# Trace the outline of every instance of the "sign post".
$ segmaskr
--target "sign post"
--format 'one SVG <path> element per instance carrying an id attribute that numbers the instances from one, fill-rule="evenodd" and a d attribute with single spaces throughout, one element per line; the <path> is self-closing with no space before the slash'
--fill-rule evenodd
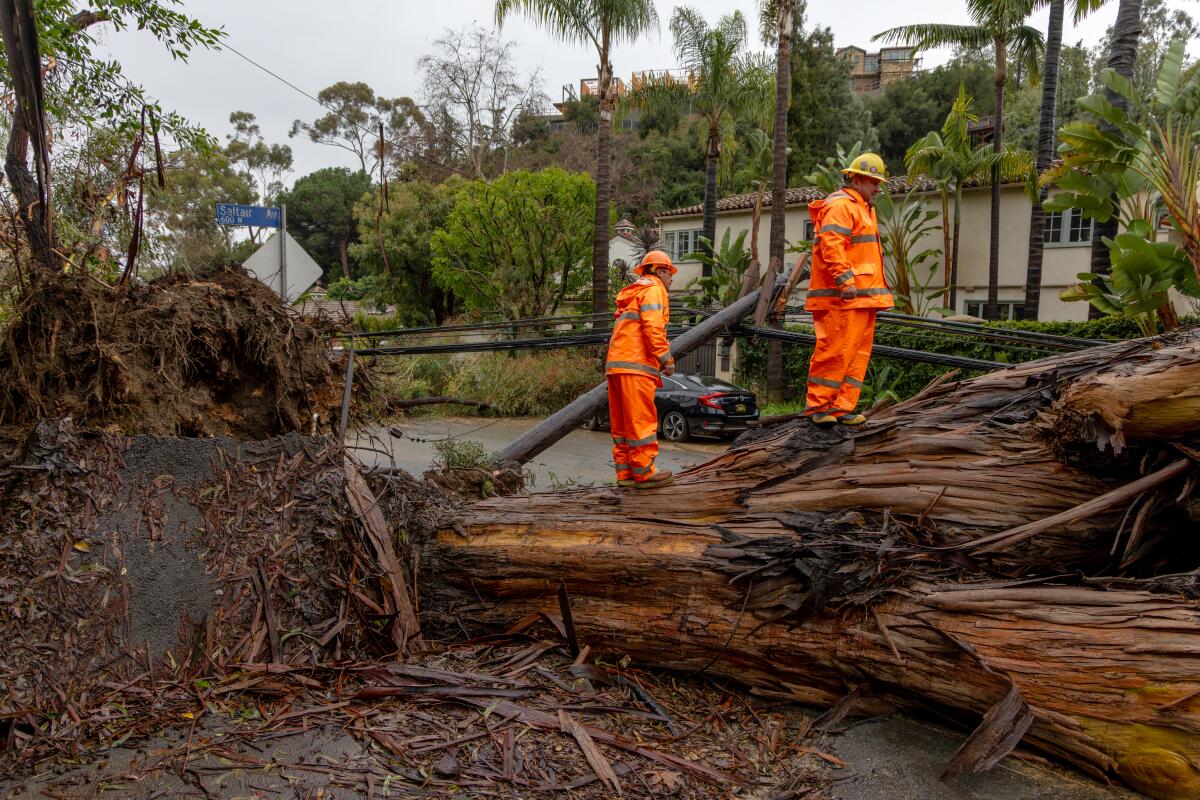
<path id="1" fill-rule="evenodd" d="M 287 249 L 286 242 L 287 238 L 286 227 L 286 206 L 281 204 L 280 211 L 280 223 L 281 235 L 280 258 L 280 295 L 286 303 L 288 295 L 287 286 L 287 263 L 286 259 Z"/>

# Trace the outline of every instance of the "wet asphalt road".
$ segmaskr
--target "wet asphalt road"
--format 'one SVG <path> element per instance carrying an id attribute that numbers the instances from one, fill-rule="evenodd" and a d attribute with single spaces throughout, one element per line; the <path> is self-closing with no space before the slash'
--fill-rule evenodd
<path id="1" fill-rule="evenodd" d="M 357 449 L 355 455 L 368 465 L 390 466 L 393 458 L 395 465 L 418 476 L 432 466 L 436 453 L 433 442 L 451 437 L 481 442 L 488 453 L 495 452 L 537 423 L 539 419 L 432 417 L 411 417 L 392 425 L 404 435 L 399 439 L 381 428 L 361 432 L 351 441 L 356 447 L 387 451 L 379 453 L 369 449 Z M 614 482 L 615 476 L 612 465 L 610 436 L 608 432 L 575 430 L 527 464 L 535 479 L 531 491 L 542 491 L 569 486 L 595 485 Z M 684 444 L 674 444 L 660 441 L 659 467 L 676 471 L 708 461 L 728 448 L 728 442 L 698 439 Z"/>

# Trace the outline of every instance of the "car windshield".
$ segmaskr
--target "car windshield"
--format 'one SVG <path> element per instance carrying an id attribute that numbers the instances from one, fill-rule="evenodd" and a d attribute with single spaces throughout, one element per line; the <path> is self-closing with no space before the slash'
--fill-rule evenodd
<path id="1" fill-rule="evenodd" d="M 714 377 L 689 374 L 678 374 L 672 378 L 683 388 L 693 391 L 701 391 L 706 393 L 717 392 L 742 392 L 747 391 L 739 387 Z"/>

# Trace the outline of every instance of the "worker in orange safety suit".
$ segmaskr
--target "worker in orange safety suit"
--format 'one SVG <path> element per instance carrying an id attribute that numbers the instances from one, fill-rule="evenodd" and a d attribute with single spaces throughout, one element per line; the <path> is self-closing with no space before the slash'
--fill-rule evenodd
<path id="1" fill-rule="evenodd" d="M 646 489 L 667 485 L 673 478 L 671 471 L 656 469 L 658 419 L 655 404 L 655 390 L 663 385 L 661 375 L 670 376 L 676 371 L 666 333 L 669 316 L 668 290 L 677 271 L 665 251 L 649 251 L 633 271 L 640 278 L 617 293 L 615 321 L 608 349 L 605 368 L 608 390 L 613 459 L 619 486 Z"/>
<path id="2" fill-rule="evenodd" d="M 886 281 L 876 214 L 872 200 L 887 178 L 883 158 L 873 153 L 860 154 L 842 173 L 847 177 L 842 188 L 809 205 L 815 235 L 810 282 L 805 308 L 813 314 L 816 342 L 807 380 L 805 413 L 818 425 L 861 425 L 867 418 L 855 412 L 871 354 L 877 312 L 895 305 Z"/>

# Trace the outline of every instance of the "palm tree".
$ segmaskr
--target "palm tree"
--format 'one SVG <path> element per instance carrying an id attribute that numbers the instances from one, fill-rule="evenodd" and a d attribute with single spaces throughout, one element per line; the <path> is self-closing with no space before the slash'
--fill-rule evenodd
<path id="1" fill-rule="evenodd" d="M 760 63 L 746 53 L 747 29 L 743 15 L 739 11 L 722 17 L 716 26 L 710 28 L 696 9 L 683 6 L 675 9 L 670 25 L 675 41 L 675 54 L 681 68 L 687 72 L 686 82 L 668 75 L 645 82 L 634 90 L 627 99 L 629 105 L 640 108 L 675 106 L 699 114 L 706 124 L 705 133 L 706 176 L 704 197 L 703 236 L 710 244 L 705 246 L 706 251 L 715 239 L 718 174 L 722 156 L 722 144 L 729 136 L 735 120 L 764 105 L 769 94 L 768 74 Z"/>
<path id="2" fill-rule="evenodd" d="M 1119 76 L 1132 80 L 1141 29 L 1141 14 L 1142 0 L 1120 0 L 1114 26 L 1107 67 L 1113 69 Z M 1110 250 L 1103 240 L 1115 238 L 1118 231 L 1118 222 L 1115 216 L 1106 222 L 1094 221 L 1091 251 L 1091 273 L 1098 275 L 1107 275 L 1111 270 Z M 1128 110 L 1128 101 L 1117 93 L 1106 87 L 1105 98 L 1118 108 Z M 1094 305 L 1089 310 L 1089 318 L 1098 318 L 1104 315 Z M 1108 124 L 1102 122 L 1102 130 L 1107 128 Z"/>
<path id="3" fill-rule="evenodd" d="M 872 38 L 893 43 L 907 42 L 916 50 L 955 46 L 978 50 L 991 46 L 995 53 L 995 97 L 993 151 L 998 157 L 1003 151 L 1003 105 L 1010 57 L 1031 76 L 1037 75 L 1040 68 L 1042 37 L 1041 32 L 1023 23 L 1033 10 L 1035 0 L 966 0 L 967 10 L 974 24 L 964 25 L 929 23 L 904 26 L 885 31 Z M 1000 214 L 1000 164 L 998 159 L 992 168 L 990 245 L 989 252 L 989 285 L 985 318 L 998 319 L 998 293 Z"/>
<path id="4" fill-rule="evenodd" d="M 796 8 L 795 0 L 760 0 L 762 37 L 767 44 L 776 43 L 776 75 L 773 136 L 772 209 L 768 256 L 774 269 L 779 270 L 783 262 L 785 243 L 784 229 L 787 181 L 787 120 L 791 96 L 791 40 L 795 23 Z"/>
<path id="5" fill-rule="evenodd" d="M 910 176 L 926 175 L 936 182 L 944 183 L 948 191 L 953 191 L 953 226 L 948 284 L 950 288 L 948 304 L 951 309 L 957 309 L 958 260 L 963 189 L 968 180 L 977 180 L 991 173 L 993 186 L 999 186 L 1001 176 L 1013 177 L 1028 173 L 1033 166 L 1029 153 L 1008 148 L 998 153 L 988 144 L 974 145 L 968 128 L 979 119 L 971 110 L 973 99 L 966 95 L 964 87 L 960 83 L 960 91 L 940 132 L 931 132 L 910 147 L 905 156 Z"/>
<path id="6" fill-rule="evenodd" d="M 498 26 L 513 12 L 522 12 L 541 24 L 560 40 L 594 46 L 599 61 L 597 87 L 599 110 L 597 138 L 596 197 L 593 235 L 592 286 L 592 312 L 601 313 L 608 311 L 609 210 L 611 190 L 611 141 L 613 112 L 617 98 L 610 55 L 613 47 L 624 41 L 632 42 L 645 33 L 657 29 L 658 19 L 653 0 L 496 0 L 495 12 Z"/>
<path id="7" fill-rule="evenodd" d="M 781 270 L 784 261 L 787 176 L 787 122 L 791 96 L 791 41 L 797 9 L 795 0 L 760 0 L 761 26 L 764 41 L 776 44 L 776 84 L 773 135 L 772 205 L 769 245 L 768 279 Z M 767 394 L 769 400 L 779 400 L 782 394 L 783 382 L 782 343 L 773 339 L 768 341 L 767 366 Z M 782 322 L 772 318 L 771 325 L 778 326 Z"/>
<path id="8" fill-rule="evenodd" d="M 1058 81 L 1066 0 L 1049 0 L 1050 13 L 1045 45 L 1045 58 L 1042 73 L 1043 84 L 1036 158 L 1036 169 L 1039 175 L 1049 167 L 1054 156 Z M 1031 206 L 1025 301 L 1022 317 L 1027 320 L 1037 320 L 1039 315 L 1044 239 L 1045 212 L 1042 205 L 1047 196 L 1048 188 L 1042 188 Z M 1103 5 L 1106 0 L 1072 0 L 1074 20 L 1076 24 L 1087 14 Z"/>

